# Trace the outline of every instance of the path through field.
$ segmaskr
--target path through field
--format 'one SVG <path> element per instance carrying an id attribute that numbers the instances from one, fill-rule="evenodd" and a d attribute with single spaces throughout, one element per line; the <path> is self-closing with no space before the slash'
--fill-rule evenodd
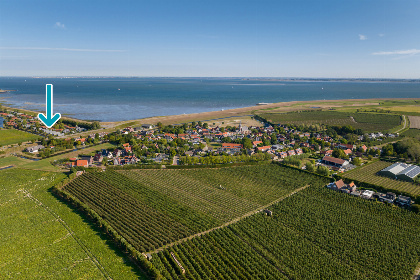
<path id="1" fill-rule="evenodd" d="M 402 115 L 404 122 L 403 127 L 400 129 L 396 131 L 395 132 L 395 133 L 399 133 L 401 131 L 406 129 L 407 127 L 407 117 L 404 115 Z M 410 121 L 411 123 L 411 118 Z"/>
<path id="2" fill-rule="evenodd" d="M 165 245 L 155 250 L 146 253 L 154 254 L 152 253 L 157 253 L 164 250 L 165 249 L 181 243 L 191 239 L 195 237 L 210 233 L 211 232 L 215 230 L 223 228 L 239 221 L 245 218 L 255 214 L 262 211 L 270 206 L 279 202 L 305 189 L 311 185 L 307 185 L 297 189 L 292 192 L 273 201 L 266 205 L 262 206 L 247 213 L 241 216 L 223 224 L 217 227 L 212 228 L 208 230 L 201 232 L 195 234 L 182 239 L 176 241 Z"/>

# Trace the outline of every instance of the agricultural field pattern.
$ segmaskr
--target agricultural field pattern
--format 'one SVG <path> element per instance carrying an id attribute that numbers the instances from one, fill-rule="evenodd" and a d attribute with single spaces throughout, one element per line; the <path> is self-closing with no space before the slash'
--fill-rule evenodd
<path id="1" fill-rule="evenodd" d="M 344 126 L 349 125 L 357 129 L 361 129 L 365 132 L 374 132 L 380 131 L 384 132 L 400 125 L 402 120 L 399 115 L 364 113 L 354 113 L 335 111 L 303 111 L 301 112 L 279 113 L 269 113 L 269 112 L 260 114 L 260 116 L 274 123 L 301 125 L 311 125 L 318 124 L 329 125 Z"/>
<path id="2" fill-rule="evenodd" d="M 162 170 L 126 170 L 86 173 L 80 176 L 64 187 L 64 191 L 72 194 L 104 219 L 139 252 L 151 254 L 150 262 L 162 277 L 169 279 L 409 279 L 419 262 L 420 250 L 420 216 L 410 211 L 355 197 L 325 189 L 328 179 L 276 164 L 263 164 L 228 168 L 209 168 Z M 254 209 L 265 205 L 274 215 L 268 216 Z"/>

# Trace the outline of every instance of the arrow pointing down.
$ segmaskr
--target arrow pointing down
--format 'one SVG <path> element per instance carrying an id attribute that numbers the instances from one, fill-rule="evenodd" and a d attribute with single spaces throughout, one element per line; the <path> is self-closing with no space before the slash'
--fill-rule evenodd
<path id="1" fill-rule="evenodd" d="M 61 117 L 60 113 L 56 113 L 53 117 L 53 85 L 51 84 L 46 84 L 46 115 L 42 114 L 43 113 L 38 114 L 38 117 L 42 123 L 43 123 L 49 128 L 51 128 Z"/>

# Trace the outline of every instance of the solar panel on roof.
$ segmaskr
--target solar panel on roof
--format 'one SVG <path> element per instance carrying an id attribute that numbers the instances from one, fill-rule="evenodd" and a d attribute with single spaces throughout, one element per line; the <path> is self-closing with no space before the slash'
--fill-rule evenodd
<path id="1" fill-rule="evenodd" d="M 420 167 L 418 166 L 412 166 L 414 167 L 410 168 L 412 170 L 409 170 L 406 174 L 408 177 L 413 178 L 420 174 Z"/>

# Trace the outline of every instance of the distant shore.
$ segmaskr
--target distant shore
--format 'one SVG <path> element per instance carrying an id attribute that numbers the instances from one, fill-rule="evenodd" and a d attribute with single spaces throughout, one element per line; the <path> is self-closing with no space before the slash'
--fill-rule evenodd
<path id="1" fill-rule="evenodd" d="M 155 124 L 159 122 L 166 124 L 175 124 L 196 121 L 202 121 L 218 119 L 253 115 L 256 111 L 274 110 L 277 112 L 283 112 L 303 110 L 325 109 L 342 107 L 347 106 L 352 106 L 356 107 L 361 106 L 365 106 L 380 105 L 380 103 L 389 100 L 399 101 L 406 100 L 420 100 L 419 98 L 373 98 L 371 99 L 352 99 L 330 100 L 293 101 L 273 103 L 232 109 L 185 114 L 162 116 L 157 116 L 121 121 L 105 122 L 101 122 L 101 125 L 105 127 L 113 127 L 124 124 Z M 11 110 L 15 110 L 37 114 L 44 111 L 37 112 L 32 110 L 23 109 L 2 105 L 2 107 Z M 93 121 L 89 120 L 79 119 L 72 117 L 64 116 L 63 118 L 81 121 Z"/>

